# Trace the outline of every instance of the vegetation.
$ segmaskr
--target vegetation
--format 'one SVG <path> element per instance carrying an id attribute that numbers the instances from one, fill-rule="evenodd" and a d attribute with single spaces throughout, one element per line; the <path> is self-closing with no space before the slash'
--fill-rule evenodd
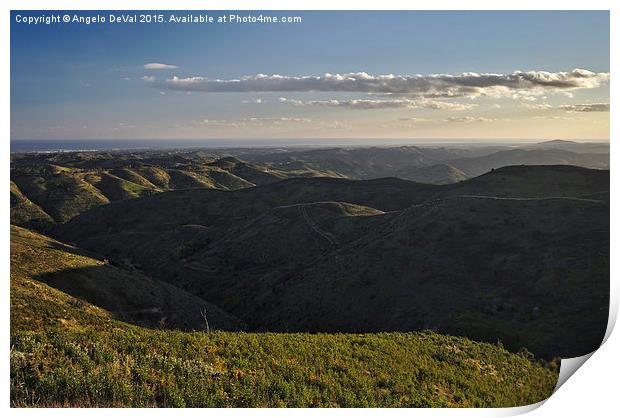
<path id="1" fill-rule="evenodd" d="M 19 327 L 25 317 L 35 323 L 55 324 L 60 322 L 84 324 L 83 314 L 75 311 L 76 317 L 66 318 L 61 314 L 71 303 L 67 301 L 62 303 L 62 309 L 57 311 L 46 305 L 44 311 L 38 312 L 32 308 L 42 302 L 38 300 L 43 296 L 41 282 L 78 298 L 73 302 L 79 305 L 86 301 L 105 309 L 112 317 L 146 327 L 198 330 L 204 329 L 204 321 L 200 315 L 201 309 L 208 309 L 210 325 L 218 329 L 237 330 L 242 328 L 240 321 L 213 305 L 176 287 L 152 279 L 136 271 L 134 266 L 126 265 L 131 271 L 112 265 L 106 260 L 94 254 L 67 245 L 19 227 L 11 226 L 11 283 L 17 290 L 12 295 L 13 304 L 11 312 L 14 327 Z M 54 293 L 51 299 L 57 303 L 66 299 Z"/>
<path id="2" fill-rule="evenodd" d="M 128 258 L 150 275 L 191 292 L 242 319 L 252 330 L 329 332 L 408 331 L 428 329 L 489 342 L 500 340 L 513 352 L 525 347 L 543 358 L 582 356 L 598 347 L 606 330 L 609 289 L 609 204 L 605 197 L 609 187 L 609 172 L 566 166 L 505 167 L 457 184 L 441 186 L 425 185 L 398 179 L 355 181 L 343 179 L 290 179 L 278 183 L 231 192 L 204 190 L 178 191 L 106 205 L 80 215 L 55 231 L 62 238 L 113 259 Z"/>
<path id="3" fill-rule="evenodd" d="M 431 333 L 342 334 L 200 333 L 186 333 L 166 331 L 148 331 L 128 327 L 113 330 L 22 332 L 14 334 L 11 341 L 11 398 L 13 406 L 151 406 L 196 407 L 495 407 L 523 405 L 538 402 L 551 395 L 557 379 L 556 373 L 523 356 L 511 354 L 499 347 Z"/>
<path id="4" fill-rule="evenodd" d="M 304 150 L 290 149 L 274 149 L 142 151 L 106 151 L 29 154 L 11 154 L 11 165 L 12 199 L 11 208 L 15 207 L 13 223 L 45 232 L 53 222 L 62 223 L 87 210 L 114 201 L 136 198 L 166 191 L 193 188 L 235 190 L 266 185 L 289 178 L 329 177 L 334 178 L 369 179 L 394 176 L 421 183 L 450 185 L 503 166 L 523 164 L 565 164 L 602 169 L 609 168 L 609 149 L 603 144 L 570 143 L 551 141 L 523 149 L 514 149 L 495 146 L 440 148 L 406 146 L 389 148 L 345 148 Z M 327 199 L 357 203 L 340 197 Z"/>
<path id="5" fill-rule="evenodd" d="M 18 228 L 13 228 L 11 278 L 11 402 L 13 406 L 278 406 L 348 406 L 352 407 L 371 406 L 513 406 L 536 402 L 550 396 L 557 379 L 556 365 L 533 361 L 529 353 L 513 354 L 498 346 L 430 333 L 335 334 L 212 332 L 189 332 L 150 330 L 118 321 L 115 314 L 39 281 L 41 271 L 59 269 L 67 263 L 102 262 L 71 253 L 59 243 Z M 73 276 L 74 285 L 67 292 L 79 293 L 82 277 Z M 109 291 L 105 282 L 99 285 L 101 294 Z M 111 278 L 109 270 L 101 279 Z"/>
<path id="6" fill-rule="evenodd" d="M 552 393 L 558 377 L 558 357 L 582 355 L 598 347 L 606 326 L 609 291 L 609 178 L 608 155 L 601 146 L 555 141 L 523 149 L 406 147 L 315 150 L 286 149 L 236 150 L 233 158 L 227 150 L 87 152 L 12 155 L 11 180 L 11 402 L 12 406 L 320 407 L 494 407 L 523 405 L 541 401 Z M 508 162 L 567 162 L 597 169 L 561 165 L 500 167 Z M 469 179 L 481 168 L 491 172 Z"/>

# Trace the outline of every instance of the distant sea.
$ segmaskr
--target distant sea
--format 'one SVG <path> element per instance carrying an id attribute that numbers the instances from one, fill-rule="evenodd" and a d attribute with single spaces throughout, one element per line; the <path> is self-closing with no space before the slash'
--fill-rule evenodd
<path id="1" fill-rule="evenodd" d="M 507 146 L 519 144 L 531 143 L 536 141 L 515 141 L 510 144 L 504 142 L 488 140 L 450 140 L 416 139 L 378 139 L 374 138 L 362 139 L 357 138 L 319 139 L 290 139 L 245 139 L 239 140 L 229 139 L 189 140 L 151 140 L 147 139 L 133 140 L 82 140 L 78 139 L 64 140 L 10 140 L 10 147 L 11 153 L 37 152 L 101 151 L 106 150 L 175 149 L 208 148 L 246 148 L 269 147 L 323 147 L 346 146 L 369 146 L 432 145 L 470 146 L 499 145 Z"/>
<path id="2" fill-rule="evenodd" d="M 104 140 L 75 140 L 11 140 L 10 145 L 11 153 L 33 152 L 86 151 L 117 150 L 164 149 L 195 148 L 220 148 L 235 147 L 278 146 L 282 146 L 286 141 L 240 141 L 218 140 Z"/>

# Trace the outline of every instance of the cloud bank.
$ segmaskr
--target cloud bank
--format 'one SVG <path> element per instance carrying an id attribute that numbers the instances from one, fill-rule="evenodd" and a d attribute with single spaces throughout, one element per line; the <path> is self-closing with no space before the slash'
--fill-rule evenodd
<path id="1" fill-rule="evenodd" d="M 154 70 L 163 70 L 174 69 L 178 69 L 179 67 L 175 65 L 159 63 L 148 63 L 143 66 L 145 69 Z"/>
<path id="2" fill-rule="evenodd" d="M 466 104 L 437 101 L 438 100 L 400 98 L 396 99 L 362 99 L 340 100 L 321 100 L 305 101 L 281 97 L 280 96 L 279 101 L 297 106 L 309 106 L 338 107 L 352 109 L 359 109 L 366 110 L 370 109 L 421 108 L 441 110 L 464 110 L 477 106 L 472 104 Z"/>
<path id="3" fill-rule="evenodd" d="M 586 104 L 564 105 L 560 106 L 560 109 L 565 110 L 571 112 L 610 112 L 610 103 L 596 103 L 594 104 Z"/>
<path id="4" fill-rule="evenodd" d="M 572 90 L 594 88 L 609 80 L 609 73 L 597 73 L 582 69 L 576 69 L 566 72 L 526 71 L 516 71 L 510 74 L 475 73 L 471 72 L 454 75 L 444 74 L 418 75 L 371 75 L 365 72 L 338 74 L 326 74 L 322 76 L 288 76 L 275 74 L 271 75 L 259 74 L 238 79 L 209 79 L 205 77 L 192 77 L 180 78 L 176 76 L 162 82 L 163 87 L 173 90 L 199 92 L 338 92 L 406 95 L 427 98 L 472 97 L 486 96 L 499 97 L 518 95 L 540 95 L 557 92 L 568 92 Z"/>
<path id="5" fill-rule="evenodd" d="M 468 116 L 464 116 L 466 117 L 450 117 L 443 120 L 444 122 L 457 123 L 485 123 L 498 121 L 499 119 L 494 118 L 478 117 Z"/>

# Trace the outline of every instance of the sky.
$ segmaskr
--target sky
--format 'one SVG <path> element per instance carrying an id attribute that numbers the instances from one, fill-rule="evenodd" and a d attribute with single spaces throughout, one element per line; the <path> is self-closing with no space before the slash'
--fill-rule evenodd
<path id="1" fill-rule="evenodd" d="M 134 23 L 110 22 L 110 16 L 135 15 L 141 12 L 11 12 L 11 139 L 243 139 L 280 138 L 292 141 L 302 138 L 343 138 L 484 140 L 541 140 L 552 139 L 609 140 L 609 12 L 560 11 L 540 12 L 212 12 L 148 12 L 163 15 L 163 23 Z M 302 22 L 284 23 L 218 22 L 219 16 L 243 16 L 300 17 Z M 84 18 L 99 15 L 107 19 L 100 23 L 26 23 L 27 19 L 55 15 Z M 213 16 L 214 23 L 173 23 L 170 16 L 183 17 L 188 14 Z"/>

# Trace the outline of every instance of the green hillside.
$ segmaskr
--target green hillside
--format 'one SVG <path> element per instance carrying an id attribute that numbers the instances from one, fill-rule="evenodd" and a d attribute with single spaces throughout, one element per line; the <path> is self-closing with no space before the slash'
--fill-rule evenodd
<path id="1" fill-rule="evenodd" d="M 156 283 L 142 276 L 113 267 L 78 250 L 21 228 L 12 227 L 11 243 L 11 405 L 16 406 L 188 406 L 213 407 L 288 406 L 292 407 L 315 406 L 333 407 L 390 406 L 422 407 L 427 406 L 513 406 L 537 402 L 549 396 L 557 379 L 556 365 L 533 361 L 530 353 L 512 354 L 498 346 L 430 333 L 335 334 L 212 332 L 188 332 L 153 330 L 118 321 L 119 312 L 102 308 L 153 302 L 159 289 L 166 288 L 181 309 L 191 312 L 195 298 L 183 295 L 183 291 Z M 210 321 L 217 328 L 218 320 L 213 307 L 209 307 Z M 126 318 L 148 326 L 149 322 Z"/>
<path id="2" fill-rule="evenodd" d="M 11 305 L 12 329 L 29 328 L 35 324 L 56 327 L 62 323 L 83 325 L 80 310 L 70 309 L 78 317 L 65 317 L 64 311 L 73 303 L 79 307 L 87 304 L 81 300 L 103 309 L 114 318 L 151 328 L 192 329 L 202 330 L 206 326 L 200 310 L 207 309 L 210 328 L 236 330 L 242 327 L 238 320 L 210 303 L 170 285 L 154 280 L 135 271 L 135 266 L 127 266 L 131 271 L 111 265 L 105 259 L 19 227 L 11 226 Z M 39 313 L 33 306 L 43 302 L 45 292 L 40 293 L 35 289 L 43 289 L 42 282 L 76 298 L 74 302 L 63 297 Z M 24 318 L 29 318 L 29 322 L 24 322 Z"/>
<path id="3" fill-rule="evenodd" d="M 604 199 L 609 188 L 609 172 L 564 166 L 534 167 L 505 167 L 483 176 L 454 185 L 432 186 L 395 179 L 356 181 L 337 179 L 295 179 L 233 192 L 202 189 L 172 192 L 108 205 L 82 214 L 55 231 L 66 240 L 115 259 L 124 257 L 142 266 L 145 272 L 220 306 L 246 322 L 252 330 L 332 332 L 364 332 L 433 330 L 489 342 L 500 340 L 513 352 L 525 347 L 543 358 L 580 356 L 598 348 L 607 324 L 609 265 L 609 203 Z"/>
<path id="4" fill-rule="evenodd" d="M 74 331 L 16 332 L 11 337 L 11 402 L 13 406 L 88 406 L 254 407 L 498 407 L 523 405 L 538 402 L 550 396 L 556 383 L 557 374 L 541 364 L 533 362 L 525 355 L 512 354 L 497 346 L 472 342 L 465 339 L 428 333 L 334 334 L 289 334 L 212 332 L 208 334 L 145 330 L 112 323 L 104 330 Z"/>
<path id="5" fill-rule="evenodd" d="M 10 214 L 11 222 L 20 225 L 31 227 L 40 230 L 48 230 L 54 222 L 54 220 L 38 206 L 33 203 L 20 191 L 18 186 L 13 182 L 11 180 L 10 187 Z"/>

